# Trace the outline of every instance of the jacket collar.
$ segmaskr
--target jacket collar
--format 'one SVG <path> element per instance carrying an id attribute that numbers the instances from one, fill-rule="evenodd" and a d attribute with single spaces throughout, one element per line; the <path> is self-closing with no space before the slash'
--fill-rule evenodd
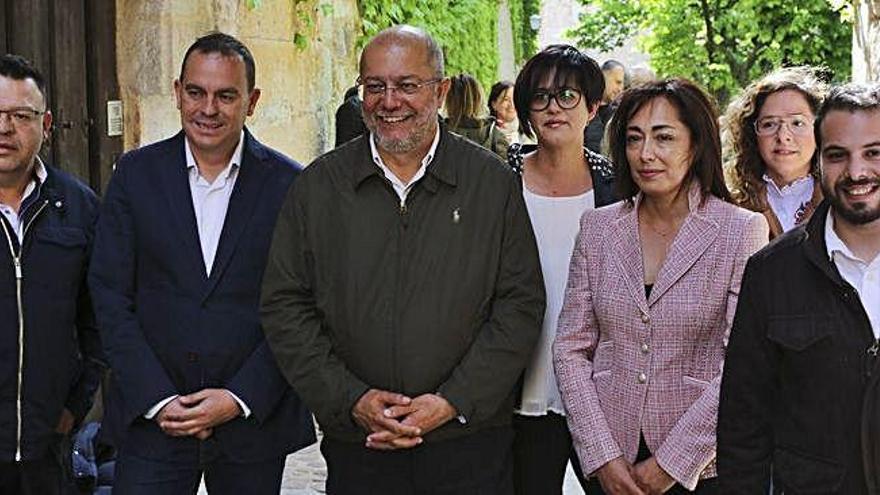
<path id="1" fill-rule="evenodd" d="M 209 282 L 204 295 L 207 297 L 219 279 L 230 260 L 241 236 L 252 216 L 256 205 L 260 200 L 260 192 L 269 174 L 270 168 L 267 164 L 268 152 L 245 128 L 244 137 L 244 146 L 241 163 L 219 241 L 210 279 L 206 277 L 198 234 L 198 229 L 193 208 L 188 172 L 184 151 L 184 135 L 182 131 L 165 142 L 168 166 L 156 167 L 161 170 L 165 193 L 172 212 L 171 218 L 176 231 L 184 243 L 182 251 L 191 259 L 190 265 L 199 272 L 199 279 Z"/>
<path id="2" fill-rule="evenodd" d="M 629 292 L 639 307 L 644 313 L 689 270 L 715 240 L 719 233 L 719 223 L 712 218 L 713 203 L 718 199 L 704 196 L 700 189 L 699 183 L 695 181 L 688 189 L 688 204 L 689 212 L 667 252 L 666 257 L 659 271 L 649 298 L 645 298 L 643 259 L 641 249 L 638 220 L 638 208 L 644 196 L 640 192 L 636 197 L 633 206 L 625 214 L 614 221 L 617 235 L 612 245 L 614 252 L 613 256 L 626 282 Z"/>
<path id="3" fill-rule="evenodd" d="M 454 158 L 446 156 L 452 152 L 450 140 L 454 139 L 443 124 L 440 124 L 440 138 L 433 159 L 426 169 L 425 177 L 430 177 L 454 187 L 457 182 L 457 174 L 455 169 Z M 372 136 L 366 132 L 352 143 L 357 161 L 352 173 L 353 184 L 356 190 L 364 181 L 373 176 L 383 177 L 382 171 L 373 161 L 369 140 Z M 424 182 L 426 189 L 432 192 L 436 192 L 437 184 L 430 180 Z"/>
<path id="4" fill-rule="evenodd" d="M 842 287 L 846 285 L 833 263 L 828 256 L 825 238 L 825 227 L 827 215 L 831 207 L 829 199 L 824 199 L 814 211 L 804 230 L 804 234 L 805 238 L 803 243 L 805 255 L 809 261 L 813 264 L 827 277 L 837 285 Z"/>

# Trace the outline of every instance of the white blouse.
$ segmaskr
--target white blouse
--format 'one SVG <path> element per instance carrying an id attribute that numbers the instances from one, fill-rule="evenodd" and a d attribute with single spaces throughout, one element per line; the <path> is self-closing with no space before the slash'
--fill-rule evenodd
<path id="1" fill-rule="evenodd" d="M 533 193 L 523 186 L 523 194 L 536 239 L 546 292 L 546 307 L 541 335 L 525 373 L 520 407 L 514 412 L 528 416 L 541 416 L 551 412 L 563 415 L 564 409 L 552 364 L 552 345 L 555 338 L 559 314 L 562 308 L 570 261 L 579 227 L 580 218 L 585 210 L 594 208 L 594 193 L 593 189 L 581 195 L 564 197 L 548 197 Z"/>

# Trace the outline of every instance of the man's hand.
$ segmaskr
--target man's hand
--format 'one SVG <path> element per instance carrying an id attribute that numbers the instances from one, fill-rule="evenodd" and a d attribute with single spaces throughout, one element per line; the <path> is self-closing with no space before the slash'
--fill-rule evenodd
<path id="1" fill-rule="evenodd" d="M 666 492 L 675 484 L 675 480 L 659 466 L 655 457 L 651 457 L 633 466 L 633 475 L 636 482 L 647 495 L 660 495 Z"/>
<path id="2" fill-rule="evenodd" d="M 393 407 L 408 407 L 413 400 L 401 394 L 375 389 L 370 389 L 356 402 L 351 413 L 354 420 L 368 433 L 387 431 L 397 437 L 408 437 L 414 440 L 420 437 L 421 433 L 417 427 L 402 424 L 397 418 L 401 415 L 390 414 Z"/>
<path id="3" fill-rule="evenodd" d="M 390 406 L 385 412 L 385 417 L 396 418 L 405 418 L 400 422 L 402 426 L 418 428 L 418 442 L 415 443 L 393 431 L 381 431 L 371 433 L 367 438 L 367 447 L 386 450 L 391 449 L 412 447 L 421 443 L 421 436 L 433 430 L 454 418 L 457 413 L 454 407 L 444 398 L 435 394 L 423 394 L 414 399 L 407 405 Z"/>
<path id="4" fill-rule="evenodd" d="M 61 416 L 57 425 L 55 431 L 60 434 L 65 435 L 69 434 L 73 427 L 75 419 L 71 411 L 64 407 Z"/>
<path id="5" fill-rule="evenodd" d="M 213 428 L 234 419 L 242 414 L 241 409 L 230 393 L 223 389 L 204 389 L 192 394 L 178 397 L 166 404 L 156 416 L 156 420 L 163 431 L 167 434 L 173 436 L 187 436 L 194 435 L 200 439 L 205 439 L 211 435 Z"/>
<path id="6" fill-rule="evenodd" d="M 610 461 L 597 470 L 597 475 L 604 492 L 609 495 L 646 495 L 644 491 L 638 486 L 633 477 L 631 465 L 620 456 Z"/>

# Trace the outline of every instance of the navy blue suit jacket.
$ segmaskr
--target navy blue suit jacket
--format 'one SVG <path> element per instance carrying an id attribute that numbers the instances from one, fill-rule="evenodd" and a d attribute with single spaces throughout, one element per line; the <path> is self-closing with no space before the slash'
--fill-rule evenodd
<path id="1" fill-rule="evenodd" d="M 315 442 L 311 417 L 279 371 L 264 338 L 258 313 L 260 286 L 277 214 L 288 190 L 302 167 L 288 158 L 260 144 L 246 131 L 242 161 L 231 197 L 210 277 L 206 276 L 192 201 L 184 151 L 184 133 L 122 155 L 106 192 L 98 224 L 89 280 L 104 347 L 112 369 L 104 422 L 112 442 L 132 454 L 160 460 L 193 459 L 200 440 L 190 437 L 169 437 L 155 423 L 142 417 L 151 407 L 168 396 L 189 394 L 205 388 L 225 388 L 239 396 L 253 412 L 249 419 L 237 418 L 214 429 L 213 439 L 228 458 L 243 462 L 253 462 L 283 455 Z"/>

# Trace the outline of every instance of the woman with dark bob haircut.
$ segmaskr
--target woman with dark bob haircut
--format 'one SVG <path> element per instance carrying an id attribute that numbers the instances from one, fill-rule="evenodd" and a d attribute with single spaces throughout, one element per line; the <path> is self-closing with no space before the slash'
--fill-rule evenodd
<path id="1" fill-rule="evenodd" d="M 610 147 L 624 201 L 584 213 L 571 261 L 567 287 L 554 348 L 554 364 L 572 436 L 584 473 L 598 476 L 601 487 L 590 483 L 589 494 L 715 493 L 715 430 L 724 351 L 747 258 L 767 242 L 768 226 L 762 215 L 732 205 L 723 179 L 716 109 L 704 92 L 687 80 L 674 79 L 649 83 L 624 93 L 610 128 Z"/>
<path id="2" fill-rule="evenodd" d="M 527 62 L 518 77 L 514 88 L 514 101 L 521 126 L 529 136 L 537 136 L 537 145 L 512 145 L 509 152 L 509 164 L 522 175 L 522 191 L 538 245 L 547 301 L 541 336 L 524 376 L 521 396 L 514 415 L 514 446 L 515 492 L 519 495 L 544 495 L 561 494 L 566 466 L 570 458 L 578 474 L 577 458 L 573 453 L 563 405 L 552 366 L 552 347 L 568 274 L 568 266 L 583 211 L 616 202 L 613 168 L 609 160 L 584 148 L 583 133 L 588 121 L 594 117 L 604 89 L 603 75 L 596 62 L 572 46 L 552 44 Z"/>

